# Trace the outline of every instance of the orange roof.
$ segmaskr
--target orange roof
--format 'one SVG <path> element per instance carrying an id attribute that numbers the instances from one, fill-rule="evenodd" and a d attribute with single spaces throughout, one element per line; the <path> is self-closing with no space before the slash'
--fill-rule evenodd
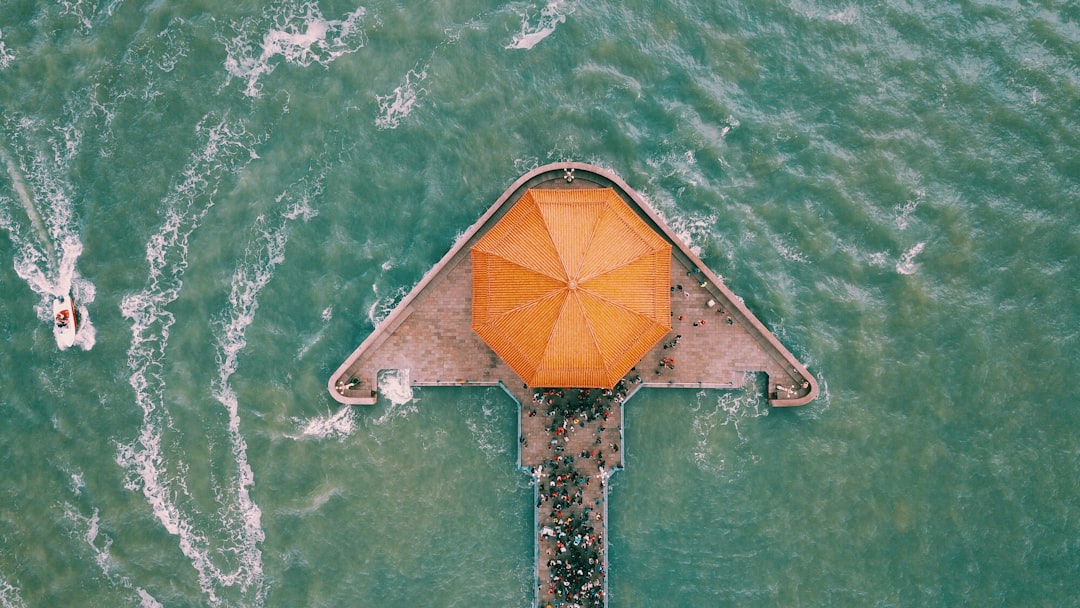
<path id="1" fill-rule="evenodd" d="M 471 249 L 473 280 L 472 329 L 531 387 L 613 387 L 670 329 L 670 244 L 643 221 L 611 188 L 603 189 L 530 189 Z"/>

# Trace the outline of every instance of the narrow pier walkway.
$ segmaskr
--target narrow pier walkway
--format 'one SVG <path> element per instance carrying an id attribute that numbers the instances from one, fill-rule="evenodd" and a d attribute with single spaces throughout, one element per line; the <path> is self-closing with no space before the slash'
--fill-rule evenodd
<path id="1" fill-rule="evenodd" d="M 622 403 L 633 388 L 624 380 L 612 391 L 597 389 L 550 389 L 535 392 L 532 402 L 523 402 L 521 412 L 522 465 L 530 468 L 536 481 L 536 517 L 535 515 L 537 606 L 560 605 L 602 608 L 607 604 L 607 481 L 613 471 L 622 468 Z"/>

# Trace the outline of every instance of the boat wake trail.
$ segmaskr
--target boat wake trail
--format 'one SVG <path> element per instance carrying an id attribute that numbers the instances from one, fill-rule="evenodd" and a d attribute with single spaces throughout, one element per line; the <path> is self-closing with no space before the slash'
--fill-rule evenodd
<path id="1" fill-rule="evenodd" d="M 243 500 L 218 512 L 219 524 L 224 530 L 223 539 L 215 539 L 199 527 L 199 511 L 183 477 L 187 467 L 175 454 L 184 452 L 165 432 L 172 424 L 165 400 L 166 353 L 171 329 L 177 318 L 166 308 L 179 297 L 187 264 L 190 238 L 213 205 L 213 199 L 223 178 L 244 168 L 256 156 L 253 147 L 258 141 L 241 125 L 223 120 L 216 121 L 208 115 L 196 128 L 205 143 L 192 157 L 176 185 L 162 202 L 164 222 L 147 243 L 146 258 L 149 268 L 145 289 L 122 298 L 121 313 L 131 322 L 132 340 L 127 355 L 131 385 L 144 418 L 138 437 L 131 443 L 118 446 L 117 463 L 127 470 L 127 489 L 142 492 L 158 520 L 168 532 L 178 538 L 181 551 L 190 560 L 197 573 L 199 584 L 212 606 L 222 604 L 225 590 L 235 590 L 251 604 L 261 604 L 263 595 L 262 557 L 256 546 L 264 537 L 256 522 L 249 521 L 252 507 L 247 492 L 251 476 L 242 473 L 232 492 Z M 238 464 L 240 470 L 246 469 L 246 461 Z M 243 443 L 233 451 L 244 452 Z"/>
<path id="2" fill-rule="evenodd" d="M 76 302 L 79 327 L 75 343 L 84 350 L 90 350 L 96 342 L 95 331 L 87 306 L 94 301 L 97 292 L 94 284 L 78 275 L 76 263 L 83 250 L 70 187 L 64 180 L 76 151 L 69 143 L 73 126 L 51 127 L 40 124 L 28 117 L 6 116 L 0 127 L 0 141 L 10 142 L 10 149 L 0 142 L 0 162 L 8 179 L 14 199 L 0 195 L 0 228 L 8 233 L 15 249 L 14 270 L 41 299 L 35 307 L 36 316 L 51 327 L 53 318 L 52 303 L 54 297 L 71 294 Z M 50 155 L 36 143 L 41 141 L 52 150 Z"/>
<path id="3" fill-rule="evenodd" d="M 75 505 L 69 503 L 64 506 L 65 518 L 73 525 L 72 535 L 82 538 L 90 548 L 95 562 L 109 581 L 132 591 L 138 596 L 141 608 L 162 608 L 162 604 L 144 589 L 135 585 L 130 578 L 118 572 L 119 568 L 110 551 L 112 540 L 100 532 L 100 518 L 98 509 L 93 509 L 93 513 L 88 517 L 81 514 Z"/>
<path id="4" fill-rule="evenodd" d="M 302 187 L 300 194 L 284 193 L 277 198 L 278 203 L 288 203 L 276 219 L 270 220 L 261 215 L 255 222 L 255 240 L 246 248 L 243 260 L 232 276 L 228 310 L 216 324 L 218 377 L 212 382 L 212 396 L 228 412 L 228 438 L 236 468 L 234 483 L 226 489 L 226 501 L 243 526 L 238 549 L 242 560 L 242 569 L 255 573 L 261 571 L 261 553 L 257 546 L 265 539 L 261 524 L 261 511 L 249 494 L 254 482 L 254 475 L 248 462 L 246 441 L 240 430 L 239 400 L 229 381 L 238 368 L 239 356 L 247 344 L 246 331 L 254 320 L 258 305 L 258 296 L 270 281 L 277 266 L 284 261 L 290 223 L 298 219 L 305 222 L 317 214 L 308 204 L 322 190 L 321 177 L 312 187 Z"/>

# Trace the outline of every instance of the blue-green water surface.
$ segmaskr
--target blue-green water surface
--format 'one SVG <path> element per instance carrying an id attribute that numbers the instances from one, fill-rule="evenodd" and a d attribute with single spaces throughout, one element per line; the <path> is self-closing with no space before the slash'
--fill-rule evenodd
<path id="1" fill-rule="evenodd" d="M 966 1 L 585 2 L 574 0 L 137 2 L 132 0 L 0 0 L 0 494 L 0 606 L 528 606 L 534 601 L 531 484 L 516 467 L 516 408 L 499 389 L 408 389 L 391 381 L 379 406 L 341 408 L 324 390 L 328 376 L 508 185 L 528 169 L 561 159 L 595 163 L 617 173 L 644 197 L 814 373 L 824 389 L 818 401 L 796 410 L 769 410 L 760 378 L 748 392 L 642 390 L 626 405 L 625 468 L 610 484 L 610 606 L 1080 606 L 1080 296 L 1080 10 L 1074 2 Z M 83 322 L 76 346 L 60 351 L 50 329 L 51 295 L 72 290 Z"/>

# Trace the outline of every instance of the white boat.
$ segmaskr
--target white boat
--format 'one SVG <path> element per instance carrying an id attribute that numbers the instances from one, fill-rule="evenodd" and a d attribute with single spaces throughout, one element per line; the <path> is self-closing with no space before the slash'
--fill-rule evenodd
<path id="1" fill-rule="evenodd" d="M 54 333 L 58 346 L 62 349 L 68 348 L 74 344 L 76 336 L 77 324 L 75 309 L 72 298 L 69 295 L 65 296 L 58 296 L 53 302 Z"/>

